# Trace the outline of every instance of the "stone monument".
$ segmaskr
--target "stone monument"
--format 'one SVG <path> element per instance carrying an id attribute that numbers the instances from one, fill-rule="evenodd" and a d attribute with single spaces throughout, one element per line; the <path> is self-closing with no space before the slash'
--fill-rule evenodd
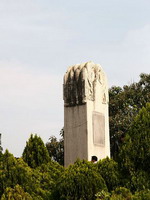
<path id="1" fill-rule="evenodd" d="M 98 160 L 106 157 L 106 156 L 110 157 L 110 142 L 109 135 L 108 102 L 109 102 L 107 78 L 103 70 L 99 64 L 95 64 L 92 62 L 86 62 L 88 63 L 79 64 L 69 67 L 67 71 L 64 76 L 63 94 L 64 104 L 64 150 L 65 166 L 72 164 L 78 159 L 85 159 L 90 161 L 92 156 L 97 156 Z"/>

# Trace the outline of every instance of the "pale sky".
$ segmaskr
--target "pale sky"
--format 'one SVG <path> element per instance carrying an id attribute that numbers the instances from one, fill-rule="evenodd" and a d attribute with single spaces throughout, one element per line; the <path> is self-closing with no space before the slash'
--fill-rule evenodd
<path id="1" fill-rule="evenodd" d="M 103 68 L 107 75 L 110 88 L 112 85 L 121 86 L 139 80 L 140 73 L 150 73 L 150 0 L 72 0 L 0 0 L 0 133 L 2 133 L 2 146 L 4 150 L 8 148 L 10 152 L 17 156 L 21 156 L 26 142 L 31 133 L 37 133 L 43 140 L 45 144 L 50 136 L 54 135 L 58 137 L 60 129 L 63 127 L 63 105 L 62 92 L 63 76 L 69 66 L 79 63 L 90 61 L 100 64 Z"/>

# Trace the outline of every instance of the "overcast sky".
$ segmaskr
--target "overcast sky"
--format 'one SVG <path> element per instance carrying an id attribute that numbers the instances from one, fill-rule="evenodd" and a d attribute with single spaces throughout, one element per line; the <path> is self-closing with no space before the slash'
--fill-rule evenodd
<path id="1" fill-rule="evenodd" d="M 63 125 L 63 105 L 62 92 L 63 76 L 69 66 L 75 64 L 90 61 L 100 64 L 103 68 L 107 75 L 110 87 L 113 85 L 122 86 L 139 80 L 139 73 L 150 73 L 150 0 L 56 0 L 0 0 L 0 133 L 2 133 L 2 146 L 4 150 L 8 148 L 10 152 L 17 156 L 21 156 L 26 142 L 31 133 L 37 133 L 43 140 L 45 144 L 51 135 L 59 136 L 59 132 Z"/>

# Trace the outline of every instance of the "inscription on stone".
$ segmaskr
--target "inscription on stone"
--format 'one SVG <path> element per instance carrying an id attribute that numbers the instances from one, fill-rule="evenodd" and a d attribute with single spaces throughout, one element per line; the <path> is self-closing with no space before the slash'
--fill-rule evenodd
<path id="1" fill-rule="evenodd" d="M 105 119 L 104 115 L 98 112 L 93 112 L 93 140 L 95 145 L 99 145 L 104 146 L 105 144 Z"/>

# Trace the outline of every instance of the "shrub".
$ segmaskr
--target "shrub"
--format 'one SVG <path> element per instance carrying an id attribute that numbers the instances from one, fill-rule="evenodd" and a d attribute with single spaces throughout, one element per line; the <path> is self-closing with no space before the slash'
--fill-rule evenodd
<path id="1" fill-rule="evenodd" d="M 97 197 L 96 200 L 109 200 L 110 198 L 110 193 L 109 193 L 106 191 L 102 190 L 95 195 Z"/>
<path id="2" fill-rule="evenodd" d="M 143 190 L 139 192 L 134 193 L 136 194 L 134 195 L 132 200 L 150 200 L 150 190 Z"/>
<path id="3" fill-rule="evenodd" d="M 67 168 L 65 170 L 62 174 L 57 184 L 56 190 L 54 194 L 54 199 L 67 200 L 95 200 L 96 198 L 95 194 L 99 191 L 103 190 L 107 190 L 104 179 L 101 176 L 98 172 L 97 167 L 96 165 L 85 160 L 81 161 L 78 160 L 74 165 L 71 165 Z"/>
<path id="4" fill-rule="evenodd" d="M 132 194 L 129 189 L 123 187 L 119 187 L 117 188 L 113 191 L 111 196 L 110 199 L 111 200 L 132 200 Z"/>
<path id="5" fill-rule="evenodd" d="M 146 189 L 150 189 L 150 174 L 142 170 L 138 170 L 138 171 L 132 173 L 131 176 L 131 182 L 130 180 L 131 187 L 130 185 L 131 189 L 132 189 L 136 191 L 144 190 Z"/>
<path id="6" fill-rule="evenodd" d="M 25 162 L 32 168 L 35 168 L 41 165 L 42 164 L 46 164 L 48 163 L 50 159 L 47 148 L 45 146 L 41 138 L 35 134 L 34 136 L 32 133 L 29 139 L 26 143 L 26 145 L 23 152 L 22 157 Z"/>
<path id="7" fill-rule="evenodd" d="M 31 196 L 26 191 L 25 193 L 21 186 L 17 185 L 13 188 L 15 189 L 8 187 L 6 188 L 4 193 L 1 198 L 1 200 L 17 200 L 15 199 L 20 200 L 33 200 Z"/>
<path id="8" fill-rule="evenodd" d="M 101 175 L 105 181 L 108 189 L 110 191 L 114 190 L 115 188 L 119 186 L 120 182 L 119 172 L 118 167 L 118 163 L 116 162 L 112 159 L 109 159 L 108 157 L 105 159 L 101 160 L 97 163 L 98 167 L 98 170 Z"/>

